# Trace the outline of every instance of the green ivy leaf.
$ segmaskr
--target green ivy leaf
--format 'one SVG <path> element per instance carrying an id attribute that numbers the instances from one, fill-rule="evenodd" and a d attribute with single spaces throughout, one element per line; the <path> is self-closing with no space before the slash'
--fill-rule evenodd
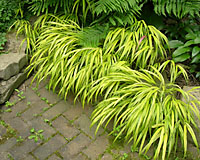
<path id="1" fill-rule="evenodd" d="M 190 58 L 190 54 L 186 53 L 183 54 L 172 59 L 176 62 L 182 62 Z"/>
<path id="2" fill-rule="evenodd" d="M 200 48 L 197 46 L 195 46 L 192 51 L 192 57 L 196 56 L 200 51 Z"/>
<path id="3" fill-rule="evenodd" d="M 190 51 L 192 49 L 190 47 L 186 47 L 182 46 L 182 47 L 177 48 L 173 53 L 172 57 L 176 57 L 181 55 Z"/>
<path id="4" fill-rule="evenodd" d="M 184 45 L 184 43 L 178 40 L 173 40 L 169 41 L 169 44 L 170 48 L 177 48 Z"/>

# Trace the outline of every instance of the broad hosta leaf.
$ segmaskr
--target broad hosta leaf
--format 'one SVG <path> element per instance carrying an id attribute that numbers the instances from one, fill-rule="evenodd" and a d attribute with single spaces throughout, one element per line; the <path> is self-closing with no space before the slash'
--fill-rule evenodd
<path id="1" fill-rule="evenodd" d="M 192 51 L 192 57 L 196 56 L 200 51 L 200 48 L 197 46 L 195 46 Z"/>
<path id="2" fill-rule="evenodd" d="M 197 72 L 196 77 L 196 78 L 200 77 L 200 72 Z"/>
<path id="3" fill-rule="evenodd" d="M 190 51 L 192 49 L 189 47 L 180 47 L 178 48 L 174 51 L 172 56 L 175 57 L 179 56 Z"/>
<path id="4" fill-rule="evenodd" d="M 173 40 L 169 41 L 169 44 L 170 48 L 177 48 L 184 45 L 184 43 L 178 40 Z"/>
<path id="5" fill-rule="evenodd" d="M 187 47 L 191 45 L 195 44 L 194 40 L 191 40 L 187 41 L 184 45 L 184 47 Z"/>
<path id="6" fill-rule="evenodd" d="M 173 58 L 174 61 L 177 62 L 182 62 L 190 58 L 190 54 L 189 53 L 185 53 L 181 55 Z"/>
<path id="7" fill-rule="evenodd" d="M 200 37 L 196 37 L 198 38 L 194 39 L 194 43 L 196 44 L 200 44 Z"/>
<path id="8" fill-rule="evenodd" d="M 199 63 L 200 61 L 200 54 L 199 54 L 193 58 L 191 62 L 192 63 Z"/>
<path id="9" fill-rule="evenodd" d="M 197 38 L 196 37 L 196 33 L 195 35 L 192 31 L 191 33 L 189 33 L 185 36 L 186 40 L 193 39 Z"/>
<path id="10" fill-rule="evenodd" d="M 197 68 L 197 65 L 196 64 L 192 64 L 190 68 L 190 72 L 193 73 L 194 73 Z"/>

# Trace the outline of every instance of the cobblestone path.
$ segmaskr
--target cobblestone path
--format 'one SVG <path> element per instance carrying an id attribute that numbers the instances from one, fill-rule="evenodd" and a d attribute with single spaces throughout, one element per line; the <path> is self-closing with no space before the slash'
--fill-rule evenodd
<path id="1" fill-rule="evenodd" d="M 111 143 L 111 136 L 108 136 L 109 126 L 107 130 L 101 128 L 95 137 L 95 126 L 90 128 L 91 123 L 89 118 L 92 112 L 92 106 L 87 106 L 83 109 L 80 103 L 78 102 L 74 105 L 73 100 L 73 96 L 69 96 L 66 101 L 62 100 L 55 94 L 45 88 L 46 84 L 43 82 L 36 88 L 34 84 L 30 87 L 31 78 L 20 87 L 6 104 L 0 107 L 1 111 L 0 116 L 0 160 L 42 160 L 46 159 L 51 160 L 90 160 L 88 159 L 94 160 L 98 159 L 105 160 L 119 159 L 123 160 L 130 159 L 144 159 L 143 157 L 139 157 L 137 153 L 132 153 L 129 145 L 116 144 Z"/>

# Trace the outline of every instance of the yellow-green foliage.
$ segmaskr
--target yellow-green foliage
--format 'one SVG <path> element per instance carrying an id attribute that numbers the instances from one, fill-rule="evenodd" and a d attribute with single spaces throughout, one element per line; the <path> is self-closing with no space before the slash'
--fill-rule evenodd
<path id="1" fill-rule="evenodd" d="M 38 39 L 34 49 L 35 50 L 31 59 L 30 72 L 33 70 L 38 70 L 34 78 L 40 81 L 50 76 L 50 83 L 49 87 L 54 89 L 59 88 L 59 93 L 65 98 L 69 90 L 79 94 L 78 95 L 85 97 L 91 82 L 102 77 L 108 73 L 110 66 L 120 60 L 127 61 L 127 64 L 137 67 L 145 67 L 149 64 L 154 64 L 157 60 L 165 58 L 166 52 L 163 45 L 167 44 L 167 40 L 164 35 L 152 26 L 148 26 L 142 21 L 136 21 L 134 25 L 130 28 L 119 28 L 111 30 L 103 40 L 99 41 L 99 45 L 95 47 L 85 47 L 80 44 L 80 33 L 82 30 L 76 23 L 70 20 L 61 20 L 47 22 L 42 25 Z M 145 34 L 145 37 L 142 41 L 141 39 Z"/>
<path id="2" fill-rule="evenodd" d="M 134 148 L 139 148 L 140 153 L 146 153 L 152 145 L 157 146 L 154 155 L 154 159 L 165 159 L 177 146 L 177 140 L 180 139 L 184 148 L 184 153 L 186 156 L 187 148 L 187 136 L 190 134 L 197 148 L 199 146 L 194 132 L 191 125 L 196 126 L 194 119 L 194 114 L 200 119 L 199 111 L 196 105 L 200 103 L 195 97 L 190 94 L 191 90 L 187 92 L 183 91 L 180 86 L 176 85 L 175 82 L 176 78 L 181 74 L 187 79 L 187 74 L 181 66 L 175 65 L 173 61 L 167 61 L 159 67 L 151 67 L 152 71 L 141 69 L 139 71 L 130 69 L 129 67 L 121 65 L 121 63 L 116 64 L 111 68 L 112 72 L 106 76 L 94 82 L 92 88 L 88 94 L 90 100 L 93 96 L 104 93 L 104 100 L 99 103 L 92 114 L 92 125 L 98 122 L 97 131 L 101 125 L 107 126 L 111 120 L 114 120 L 113 130 L 119 126 L 121 131 L 117 134 L 116 139 L 121 136 L 124 136 L 127 141 L 131 142 Z M 171 76 L 168 80 L 163 77 L 163 72 L 169 64 Z M 185 102 L 181 100 L 176 96 L 180 94 L 186 100 Z M 193 100 L 189 100 L 189 96 L 193 98 Z M 148 135 L 151 138 L 148 140 Z"/>

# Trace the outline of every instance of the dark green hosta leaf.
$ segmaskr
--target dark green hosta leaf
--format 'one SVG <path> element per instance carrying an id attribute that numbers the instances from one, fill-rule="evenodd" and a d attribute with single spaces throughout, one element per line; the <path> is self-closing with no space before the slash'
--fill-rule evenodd
<path id="1" fill-rule="evenodd" d="M 184 43 L 178 40 L 172 40 L 168 42 L 170 43 L 169 44 L 170 48 L 176 48 L 182 46 L 183 46 Z"/>
<path id="2" fill-rule="evenodd" d="M 189 47 L 180 47 L 176 49 L 173 53 L 172 57 L 176 57 L 181 55 L 190 51 L 192 49 Z"/>
<path id="3" fill-rule="evenodd" d="M 200 52 L 200 48 L 197 46 L 195 46 L 192 51 L 192 57 L 194 57 Z"/>
<path id="4" fill-rule="evenodd" d="M 200 72 L 197 72 L 196 77 L 196 78 L 200 77 Z"/>
<path id="5" fill-rule="evenodd" d="M 194 39 L 194 43 L 196 44 L 200 44 L 200 37 L 196 37 L 198 38 Z"/>
<path id="6" fill-rule="evenodd" d="M 191 39 L 195 39 L 196 38 L 196 34 L 192 33 L 188 33 L 185 37 L 187 40 Z"/>
<path id="7" fill-rule="evenodd" d="M 193 58 L 191 62 L 192 63 L 199 63 L 200 61 L 200 54 L 199 54 Z"/>
<path id="8" fill-rule="evenodd" d="M 184 45 L 184 47 L 187 47 L 191 45 L 195 44 L 194 40 L 191 40 L 187 41 Z"/>
<path id="9" fill-rule="evenodd" d="M 190 54 L 189 53 L 186 53 L 182 54 L 179 56 L 173 58 L 174 61 L 177 62 L 182 62 L 190 58 Z"/>
<path id="10" fill-rule="evenodd" d="M 197 67 L 197 65 L 196 64 L 192 64 L 190 68 L 190 72 L 193 73 L 194 73 Z"/>

